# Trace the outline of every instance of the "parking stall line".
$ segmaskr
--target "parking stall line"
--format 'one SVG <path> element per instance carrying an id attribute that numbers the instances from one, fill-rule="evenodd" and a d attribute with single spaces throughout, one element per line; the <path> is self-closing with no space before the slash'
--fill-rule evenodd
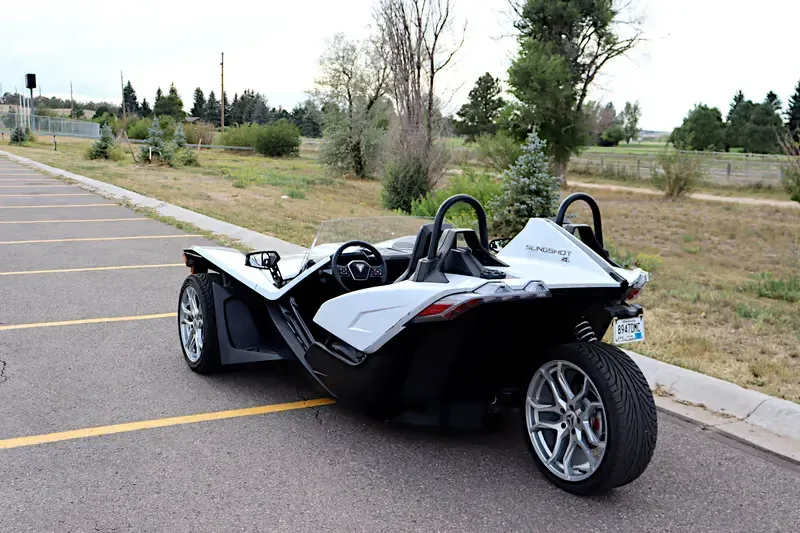
<path id="1" fill-rule="evenodd" d="M 69 219 L 47 220 L 31 220 L 9 221 L 0 221 L 0 224 L 28 224 L 51 223 L 89 223 L 110 222 L 133 221 L 144 221 L 152 219 L 141 217 L 131 217 L 129 218 L 118 218 L 96 219 L 85 219 L 75 220 Z"/>
<path id="2" fill-rule="evenodd" d="M 32 240 L 12 241 L 0 241 L 0 245 L 33 244 L 39 244 L 63 242 L 78 242 L 101 241 L 133 240 L 152 239 L 158 239 L 181 238 L 187 237 L 192 238 L 202 237 L 202 235 L 192 234 L 179 234 L 175 235 L 158 235 L 136 236 L 112 237 L 71 238 L 57 239 Z"/>
<path id="3" fill-rule="evenodd" d="M 117 206 L 120 204 L 110 203 L 97 203 L 93 204 L 71 204 L 43 205 L 30 205 L 10 206 L 6 206 L 0 205 L 0 209 L 23 209 L 46 208 L 75 208 L 98 207 L 112 207 Z"/>
<path id="4" fill-rule="evenodd" d="M 79 325 L 134 321 L 167 318 L 173 318 L 177 316 L 176 312 L 146 315 L 140 315 L 117 317 L 96 318 L 61 321 L 19 324 L 0 325 L 0 331 L 4 331 L 25 329 Z"/>
<path id="5" fill-rule="evenodd" d="M 0 197 L 55 197 L 78 196 L 95 196 L 91 193 L 44 193 L 42 194 L 0 194 Z"/>
<path id="6" fill-rule="evenodd" d="M 72 185 L 63 184 L 55 183 L 57 184 L 45 185 L 28 185 L 24 184 L 18 185 L 0 185 L 0 188 L 57 188 L 76 187 Z"/>
<path id="7" fill-rule="evenodd" d="M 245 417 L 324 406 L 336 403 L 332 398 L 319 398 L 316 399 L 246 408 L 158 419 L 148 420 L 45 434 L 0 440 L 0 449 L 9 449 L 55 442 L 93 437 L 150 429 Z"/>
<path id="8" fill-rule="evenodd" d="M 185 263 L 172 263 L 168 264 L 133 265 L 115 266 L 93 267 L 62 269 L 36 270 L 22 271 L 0 272 L 0 276 L 27 275 L 65 273 L 83 272 L 100 271 L 127 270 L 137 269 L 158 268 L 185 267 Z"/>

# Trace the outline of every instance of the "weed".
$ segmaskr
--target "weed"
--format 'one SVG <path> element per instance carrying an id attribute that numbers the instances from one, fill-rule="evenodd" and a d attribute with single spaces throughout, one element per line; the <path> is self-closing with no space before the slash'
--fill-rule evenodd
<path id="1" fill-rule="evenodd" d="M 690 234 L 684 234 L 683 237 L 683 241 L 686 243 L 693 242 L 697 239 L 696 238 L 694 235 Z"/>
<path id="2" fill-rule="evenodd" d="M 696 254 L 700 252 L 702 247 L 698 246 L 686 246 L 682 249 L 687 253 L 692 254 Z"/>
<path id="3" fill-rule="evenodd" d="M 297 199 L 305 199 L 305 194 L 302 190 L 296 189 L 290 189 L 286 194 L 290 197 L 288 198 Z"/>
<path id="4" fill-rule="evenodd" d="M 800 302 L 800 276 L 794 274 L 784 277 L 777 277 L 768 272 L 764 272 L 754 276 L 756 283 L 750 283 L 742 287 L 745 290 L 756 294 L 760 297 L 778 300 L 783 300 L 791 303 Z"/>

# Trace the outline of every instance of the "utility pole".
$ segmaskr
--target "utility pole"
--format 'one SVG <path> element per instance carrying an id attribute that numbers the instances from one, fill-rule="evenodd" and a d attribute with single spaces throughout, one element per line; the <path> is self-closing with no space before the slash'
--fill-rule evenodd
<path id="1" fill-rule="evenodd" d="M 225 103 L 224 80 L 224 52 L 221 55 L 221 93 L 220 100 L 221 130 L 224 134 L 225 126 Z"/>
<path id="2" fill-rule="evenodd" d="M 126 121 L 126 106 L 124 89 L 123 74 L 122 69 L 120 72 L 121 89 L 122 93 L 122 112 L 123 124 L 126 124 L 125 119 Z"/>
<path id="3" fill-rule="evenodd" d="M 74 109 L 74 104 L 73 89 L 73 85 L 71 81 L 70 83 L 70 89 L 71 109 L 71 119 L 75 120 Z"/>

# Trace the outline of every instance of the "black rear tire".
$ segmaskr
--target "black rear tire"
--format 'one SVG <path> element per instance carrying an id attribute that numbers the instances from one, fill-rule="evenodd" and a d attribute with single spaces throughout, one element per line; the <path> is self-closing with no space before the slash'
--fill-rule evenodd
<path id="1" fill-rule="evenodd" d="M 529 382 L 540 368 L 551 361 L 566 361 L 578 367 L 591 379 L 604 406 L 606 421 L 606 447 L 600 464 L 590 477 L 580 481 L 568 481 L 551 472 L 536 452 L 527 423 L 528 409 L 527 396 L 521 419 L 529 450 L 539 470 L 555 485 L 571 493 L 584 496 L 602 493 L 634 481 L 645 471 L 655 450 L 657 438 L 657 413 L 652 393 L 642 372 L 630 357 L 617 347 L 600 342 L 579 342 L 553 347 L 533 368 Z"/>
<path id="2" fill-rule="evenodd" d="M 221 279 L 217 274 L 199 273 L 188 276 L 182 285 L 179 296 L 178 331 L 179 340 L 185 361 L 192 371 L 202 374 L 209 374 L 218 370 L 221 366 L 221 361 L 217 330 L 214 299 L 213 294 L 213 279 Z M 188 356 L 181 332 L 181 324 L 180 307 L 184 293 L 189 287 L 193 288 L 198 296 L 203 321 L 202 334 L 202 347 L 198 358 L 194 361 Z"/>

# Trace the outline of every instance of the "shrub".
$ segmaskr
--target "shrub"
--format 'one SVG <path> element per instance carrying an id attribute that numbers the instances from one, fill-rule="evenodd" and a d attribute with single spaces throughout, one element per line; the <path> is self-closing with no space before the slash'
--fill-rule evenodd
<path id="1" fill-rule="evenodd" d="M 529 135 L 521 155 L 511 168 L 503 173 L 503 181 L 499 197 L 491 206 L 493 213 L 493 226 L 495 234 L 502 237 L 512 237 L 524 228 L 530 218 L 553 216 L 557 207 L 560 194 L 560 178 L 550 174 L 550 163 L 545 153 L 546 142 L 540 139 L 537 132 L 533 130 Z"/>
<path id="2" fill-rule="evenodd" d="M 100 124 L 101 128 L 107 125 L 111 128 L 113 135 L 118 135 L 121 130 L 121 123 L 120 119 L 116 116 L 105 111 L 102 115 L 95 115 L 92 120 L 93 121 Z"/>
<path id="3" fill-rule="evenodd" d="M 21 146 L 33 140 L 33 136 L 31 130 L 28 128 L 16 127 L 11 130 L 9 143 L 13 145 L 17 145 Z"/>
<path id="4" fill-rule="evenodd" d="M 689 193 L 697 187 L 705 178 L 705 171 L 699 158 L 684 152 L 674 151 L 665 151 L 658 156 L 656 166 L 652 169 L 651 180 L 654 186 L 663 192 L 667 198 L 676 198 Z"/>
<path id="5" fill-rule="evenodd" d="M 430 192 L 421 198 L 411 202 L 410 214 L 416 216 L 433 217 L 443 202 L 448 198 L 456 194 L 467 194 L 477 199 L 486 208 L 488 220 L 492 218 L 491 206 L 500 194 L 500 183 L 489 174 L 466 171 L 462 174 L 454 176 L 446 187 Z M 448 219 L 455 225 L 461 227 L 470 227 L 475 223 L 476 219 L 474 211 L 471 207 L 463 204 L 458 204 L 448 212 Z"/>
<path id="6" fill-rule="evenodd" d="M 182 124 L 177 124 L 177 125 L 173 139 L 174 145 L 175 143 L 176 148 L 185 148 L 186 146 L 187 140 Z"/>
<path id="7" fill-rule="evenodd" d="M 283 119 L 261 126 L 256 139 L 255 151 L 269 157 L 280 157 L 298 154 L 301 141 L 299 128 L 294 124 L 284 119 Z"/>
<path id="8" fill-rule="evenodd" d="M 210 145 L 214 143 L 215 131 L 214 127 L 212 125 L 203 123 L 195 123 L 191 124 L 187 124 L 183 127 L 188 145 L 189 144 L 195 144 Z"/>
<path id="9" fill-rule="evenodd" d="M 478 147 L 479 159 L 486 165 L 495 170 L 502 173 L 515 163 L 522 154 L 522 146 L 520 142 L 506 133 L 499 132 L 493 135 L 482 135 L 477 139 Z"/>
<path id="10" fill-rule="evenodd" d="M 349 175 L 359 178 L 374 179 L 380 171 L 382 153 L 386 138 L 386 133 L 383 127 L 378 125 L 379 121 L 374 117 L 360 117 L 355 120 L 349 120 L 342 111 L 334 110 L 325 113 L 323 136 L 320 159 L 332 174 L 342 176 Z M 355 131 L 351 132 L 351 125 Z"/>
<path id="11" fill-rule="evenodd" d="M 411 157 L 407 158 L 397 157 L 386 164 L 383 173 L 383 189 L 382 198 L 384 206 L 389 209 L 402 211 L 407 213 L 411 211 L 412 201 L 417 200 L 425 196 L 429 189 L 428 180 L 428 170 L 426 165 L 418 159 Z"/>
<path id="12" fill-rule="evenodd" d="M 170 115 L 163 115 L 158 117 L 161 129 L 163 133 L 164 140 L 168 142 L 174 139 L 175 134 L 177 127 L 177 123 L 174 117 Z"/>
<path id="13" fill-rule="evenodd" d="M 249 124 L 245 124 L 228 128 L 219 136 L 219 145 L 229 146 L 248 147 L 255 148 L 256 143 L 260 130 L 259 125 Z"/>
<path id="14" fill-rule="evenodd" d="M 195 150 L 184 146 L 185 147 L 177 147 L 174 151 L 174 156 L 172 162 L 173 166 L 199 166 L 197 154 Z"/>
<path id="15" fill-rule="evenodd" d="M 114 148 L 116 145 L 115 139 L 110 126 L 107 123 L 100 128 L 100 137 L 92 144 L 87 153 L 87 157 L 92 160 L 101 159 L 109 159 L 110 155 L 110 150 Z"/>
<path id="16" fill-rule="evenodd" d="M 137 119 L 128 123 L 127 130 L 128 138 L 133 139 L 143 140 L 147 138 L 148 131 L 152 124 L 152 119 Z"/>
<path id="17" fill-rule="evenodd" d="M 800 303 L 800 275 L 792 274 L 786 277 L 777 277 L 769 273 L 760 273 L 755 276 L 756 284 L 751 284 L 745 287 L 756 294 L 760 297 L 778 300 L 782 300 L 793 303 L 796 302 Z"/>

